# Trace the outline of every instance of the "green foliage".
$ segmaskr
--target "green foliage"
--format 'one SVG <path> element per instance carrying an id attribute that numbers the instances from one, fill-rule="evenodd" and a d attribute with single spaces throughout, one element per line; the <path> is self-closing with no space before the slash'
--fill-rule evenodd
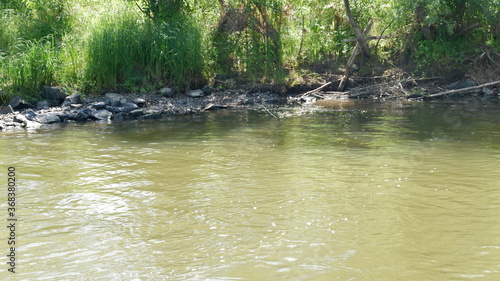
<path id="1" fill-rule="evenodd" d="M 44 85 L 52 85 L 56 79 L 55 75 L 58 62 L 58 52 L 54 45 L 54 40 L 46 40 L 38 42 L 28 42 L 20 48 L 24 49 L 13 56 L 10 56 L 8 60 L 3 60 L 2 65 L 4 72 L 4 83 L 8 92 L 31 96 L 36 96 Z"/>
<path id="2" fill-rule="evenodd" d="M 43 85 L 57 85 L 69 88 L 90 91 L 109 89 L 132 91 L 148 91 L 159 85 L 175 86 L 181 89 L 198 87 L 217 74 L 235 75 L 243 80 L 281 83 L 286 80 L 285 73 L 308 73 L 312 71 L 335 72 L 337 66 L 342 65 L 350 55 L 355 43 L 343 41 L 355 37 L 345 13 L 343 0 L 222 0 L 218 1 L 170 0 L 0 0 L 0 93 L 36 95 Z M 391 38 L 369 41 L 369 45 L 376 57 L 373 61 L 392 60 L 409 49 L 414 62 L 422 72 L 431 64 L 436 71 L 439 65 L 458 67 L 467 57 L 471 57 L 482 48 L 499 48 L 500 33 L 499 0 L 350 0 L 352 13 L 360 28 L 364 29 L 370 20 L 375 19 L 369 36 L 384 34 Z M 422 13 L 422 18 L 417 17 L 418 7 Z"/>
<path id="3" fill-rule="evenodd" d="M 152 19 L 156 20 L 172 22 L 180 15 L 184 13 L 189 11 L 189 4 L 184 0 L 142 0 L 142 6 L 139 6 L 142 12 Z"/>
<path id="4" fill-rule="evenodd" d="M 27 39 L 34 39 L 38 40 L 47 36 L 53 36 L 59 39 L 70 27 L 70 18 L 66 8 L 65 0 L 33 0 L 29 1 L 26 1 L 28 8 L 26 27 L 22 32 L 22 36 Z"/>

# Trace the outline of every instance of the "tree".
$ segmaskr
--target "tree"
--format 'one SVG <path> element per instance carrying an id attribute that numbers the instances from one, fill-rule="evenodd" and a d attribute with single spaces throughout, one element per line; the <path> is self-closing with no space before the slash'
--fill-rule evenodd
<path id="1" fill-rule="evenodd" d="M 347 16 L 358 41 L 361 46 L 363 53 L 366 57 L 370 57 L 371 55 L 370 51 L 366 42 L 366 40 L 363 34 L 359 29 L 356 22 L 353 17 L 350 7 L 349 0 L 344 0 L 344 4 L 346 11 Z"/>

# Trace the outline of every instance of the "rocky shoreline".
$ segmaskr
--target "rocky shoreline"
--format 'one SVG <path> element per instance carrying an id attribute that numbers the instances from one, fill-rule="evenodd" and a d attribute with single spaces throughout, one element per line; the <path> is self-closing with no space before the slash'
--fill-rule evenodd
<path id="1" fill-rule="evenodd" d="M 183 114 L 193 114 L 211 110 L 280 104 L 286 103 L 286 98 L 282 95 L 270 92 L 247 92 L 240 90 L 212 91 L 210 88 L 190 91 L 181 95 L 174 95 L 171 89 L 165 88 L 155 93 L 139 94 L 127 94 L 109 93 L 99 96 L 81 97 L 78 93 L 68 96 L 56 87 L 45 87 L 42 96 L 43 100 L 34 105 L 18 97 L 13 97 L 8 105 L 2 106 L 0 114 L 0 130 L 35 129 L 50 124 L 69 122 L 84 122 L 88 121 L 109 122 L 117 122 L 125 120 L 135 120 L 160 119 L 167 116 Z"/>
<path id="2" fill-rule="evenodd" d="M 489 99 L 500 100 L 500 80 L 480 85 L 471 79 L 455 82 L 444 87 L 429 86 L 419 85 L 414 78 L 384 83 L 378 83 L 362 87 L 353 88 L 348 92 L 334 92 L 329 87 L 337 88 L 331 83 L 326 83 L 309 91 L 299 90 L 294 94 L 284 95 L 271 90 L 225 90 L 213 91 L 208 85 L 202 89 L 188 91 L 182 94 L 175 94 L 171 88 L 164 88 L 154 93 L 132 94 L 107 93 L 103 95 L 98 95 L 83 97 L 79 94 L 67 95 L 58 87 L 44 87 L 40 101 L 35 104 L 31 104 L 21 98 L 16 96 L 11 99 L 9 104 L 0 107 L 0 131 L 4 131 L 20 129 L 35 129 L 50 124 L 93 121 L 104 122 L 119 122 L 125 120 L 135 120 L 160 119 L 167 116 L 198 113 L 206 111 L 235 108 L 246 108 L 257 107 L 265 109 L 271 105 L 298 104 L 315 104 L 318 100 L 345 99 L 367 99 L 380 100 L 404 98 L 410 100 L 427 100 L 449 98 L 453 99 L 465 97 L 480 96 Z"/>

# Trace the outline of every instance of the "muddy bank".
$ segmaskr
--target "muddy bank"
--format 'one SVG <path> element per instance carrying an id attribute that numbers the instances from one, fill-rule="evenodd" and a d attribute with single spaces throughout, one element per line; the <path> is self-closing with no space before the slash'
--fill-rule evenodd
<path id="1" fill-rule="evenodd" d="M 110 122 L 119 122 L 125 120 L 135 120 L 158 119 L 171 115 L 192 114 L 208 111 L 261 106 L 286 103 L 286 98 L 280 94 L 269 92 L 246 92 L 242 90 L 231 90 L 215 92 L 200 90 L 191 91 L 176 97 L 166 89 L 157 93 L 139 94 L 128 94 L 108 93 L 102 96 L 92 96 L 83 98 L 78 94 L 67 96 L 52 89 L 51 95 L 45 95 L 46 99 L 35 104 L 31 104 L 18 97 L 14 97 L 9 104 L 2 106 L 0 117 L 0 130 L 25 129 L 39 128 L 45 125 L 66 122 L 83 122 L 87 121 Z"/>

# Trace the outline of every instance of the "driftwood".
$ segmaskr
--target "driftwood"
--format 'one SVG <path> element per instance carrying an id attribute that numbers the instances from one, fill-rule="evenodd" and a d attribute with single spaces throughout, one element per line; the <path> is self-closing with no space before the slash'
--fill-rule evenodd
<path id="1" fill-rule="evenodd" d="M 307 92 L 301 95 L 301 97 L 304 97 L 318 92 L 322 89 L 331 84 L 331 82 L 327 82 L 329 83 L 326 83 L 319 87 L 313 90 Z"/>
<path id="2" fill-rule="evenodd" d="M 434 99 L 443 97 L 454 94 L 462 94 L 460 95 L 469 94 L 474 94 L 482 92 L 483 88 L 491 87 L 492 86 L 498 85 L 500 84 L 500 80 L 496 81 L 479 85 L 477 86 L 470 87 L 459 89 L 446 91 L 434 94 L 424 97 L 424 99 Z"/>
<path id="3" fill-rule="evenodd" d="M 408 88 L 420 87 L 417 81 L 424 81 L 438 79 L 438 77 L 426 78 L 411 78 L 399 79 L 384 83 L 379 83 L 363 87 L 355 88 L 351 89 L 350 93 L 349 98 L 354 99 L 362 99 L 371 96 L 387 97 L 388 96 L 409 96 Z"/>

